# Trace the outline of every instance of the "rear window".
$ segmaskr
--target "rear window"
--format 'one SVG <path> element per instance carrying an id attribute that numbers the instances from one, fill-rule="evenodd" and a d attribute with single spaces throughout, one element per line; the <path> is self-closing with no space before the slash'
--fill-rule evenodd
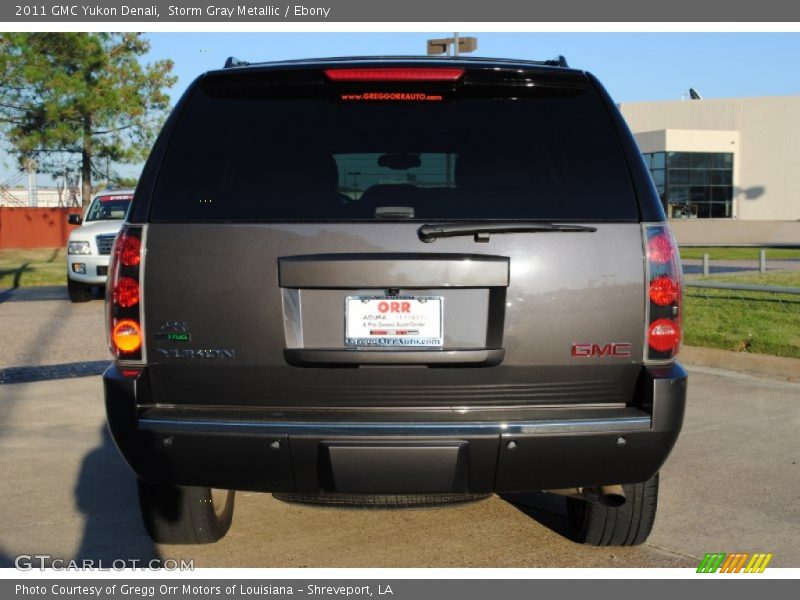
<path id="1" fill-rule="evenodd" d="M 438 89 L 429 85 L 383 86 L 378 93 L 367 86 L 354 91 L 319 81 L 313 86 L 259 86 L 230 79 L 222 87 L 210 79 L 197 85 L 183 111 L 170 140 L 153 193 L 150 218 L 154 221 L 230 221 L 355 220 L 374 219 L 376 207 L 410 207 L 416 220 L 526 219 L 531 220 L 637 220 L 637 208 L 623 153 L 604 107 L 592 86 L 469 86 Z"/>

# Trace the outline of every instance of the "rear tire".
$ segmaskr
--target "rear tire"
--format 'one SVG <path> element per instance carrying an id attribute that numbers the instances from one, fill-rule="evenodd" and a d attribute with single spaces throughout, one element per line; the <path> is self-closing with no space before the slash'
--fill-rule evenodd
<path id="1" fill-rule="evenodd" d="M 74 282 L 68 278 L 68 292 L 69 298 L 72 303 L 81 303 L 90 301 L 92 297 L 92 288 Z"/>
<path id="2" fill-rule="evenodd" d="M 659 479 L 657 473 L 650 479 L 641 483 L 623 485 L 626 499 L 625 503 L 618 507 L 610 507 L 595 501 L 567 498 L 568 515 L 572 531 L 572 539 L 577 542 L 594 546 L 633 546 L 643 544 L 651 532 L 656 515 Z"/>
<path id="3" fill-rule="evenodd" d="M 272 495 L 277 499 L 288 503 L 346 509 L 405 509 L 441 507 L 487 499 L 492 494 L 445 493 L 413 494 L 367 494 L 322 492 L 317 494 L 293 493 L 276 493 Z"/>
<path id="4" fill-rule="evenodd" d="M 235 492 L 231 491 L 223 491 L 221 498 L 215 498 L 211 488 L 152 484 L 138 480 L 140 509 L 146 530 L 154 542 L 168 544 L 202 544 L 216 542 L 226 534 L 232 522 Z"/>

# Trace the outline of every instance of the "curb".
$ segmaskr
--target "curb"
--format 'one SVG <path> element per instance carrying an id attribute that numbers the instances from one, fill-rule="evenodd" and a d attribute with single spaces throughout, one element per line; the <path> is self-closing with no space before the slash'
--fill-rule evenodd
<path id="1" fill-rule="evenodd" d="M 688 365 L 708 367 L 734 371 L 751 375 L 780 379 L 795 382 L 800 382 L 800 359 L 790 358 L 743 352 L 736 352 L 710 348 L 690 346 L 683 346 L 678 356 L 678 360 Z"/>

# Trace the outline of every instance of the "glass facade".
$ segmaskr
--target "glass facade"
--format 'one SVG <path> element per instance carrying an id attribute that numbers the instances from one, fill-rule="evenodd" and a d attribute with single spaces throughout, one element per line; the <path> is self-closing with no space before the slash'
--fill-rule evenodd
<path id="1" fill-rule="evenodd" d="M 643 155 L 667 214 L 670 218 L 732 218 L 733 180 L 733 153 L 683 152 L 656 152 Z"/>

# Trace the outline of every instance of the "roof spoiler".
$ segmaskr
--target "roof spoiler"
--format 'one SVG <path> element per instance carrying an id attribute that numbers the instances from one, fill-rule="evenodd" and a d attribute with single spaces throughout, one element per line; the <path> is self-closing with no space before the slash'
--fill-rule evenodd
<path id="1" fill-rule="evenodd" d="M 545 63 L 550 66 L 556 66 L 564 68 L 568 68 L 569 66 L 567 60 L 564 55 L 559 55 L 556 59 L 546 60 Z"/>
<path id="2" fill-rule="evenodd" d="M 542 61 L 520 61 L 532 64 L 538 64 L 563 68 L 569 68 L 567 60 L 563 54 L 554 59 L 550 59 Z M 224 69 L 247 66 L 258 63 L 252 63 L 230 56 L 225 60 Z M 338 57 L 334 60 L 345 62 L 368 59 L 373 57 Z M 483 60 L 489 62 L 493 62 L 501 59 L 491 59 L 487 58 L 469 57 L 472 62 L 479 62 Z M 425 56 L 399 56 L 397 57 L 389 57 L 396 59 L 425 59 Z M 308 62 L 304 59 L 298 60 L 280 61 L 285 64 L 300 63 Z M 260 63 L 264 64 L 270 63 Z"/>
<path id="3" fill-rule="evenodd" d="M 239 67 L 244 66 L 248 66 L 250 63 L 237 58 L 232 56 L 231 56 L 226 59 L 224 66 L 225 69 Z"/>

